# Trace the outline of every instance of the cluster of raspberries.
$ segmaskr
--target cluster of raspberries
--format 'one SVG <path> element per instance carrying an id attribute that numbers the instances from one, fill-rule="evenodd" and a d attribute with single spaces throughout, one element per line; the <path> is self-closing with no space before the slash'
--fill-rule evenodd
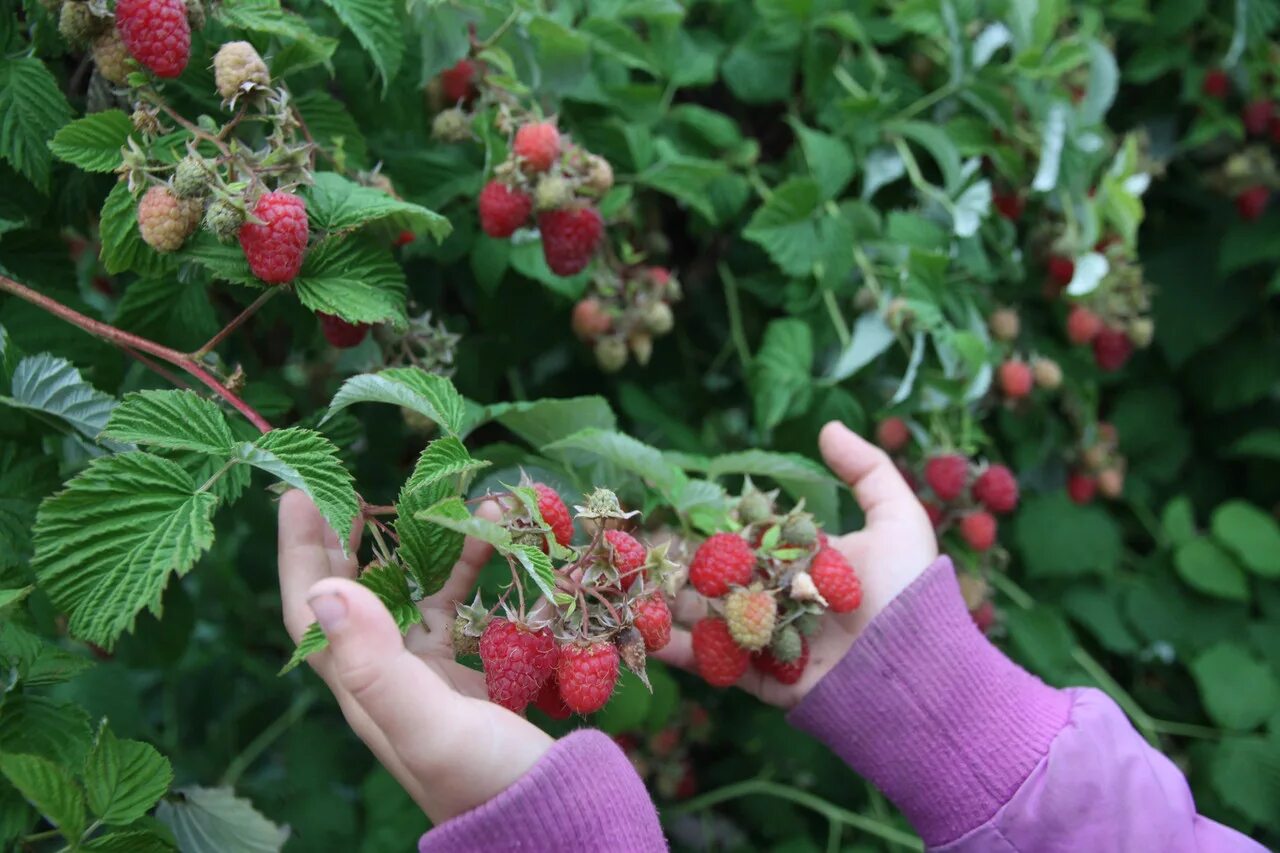
<path id="1" fill-rule="evenodd" d="M 1067 478 L 1066 489 L 1071 500 L 1078 504 L 1089 504 L 1098 493 L 1110 501 L 1119 498 L 1123 493 L 1127 461 L 1119 451 L 1119 434 L 1113 424 L 1101 421 L 1082 438 L 1073 467 Z"/>
<path id="2" fill-rule="evenodd" d="M 1063 380 L 1063 373 L 1060 365 L 1052 359 L 1036 355 L 1027 360 L 1015 353 L 1010 355 L 1001 362 L 996 371 L 996 388 L 1003 399 L 1012 406 L 1031 395 L 1033 387 L 1037 386 L 1051 392 L 1059 389 Z M 988 318 L 988 327 L 994 341 L 1015 346 L 1019 339 L 1021 330 L 1021 318 L 1015 309 L 1006 307 L 994 310 Z"/>
<path id="3" fill-rule="evenodd" d="M 739 530 L 714 534 L 700 545 L 689 564 L 688 583 L 711 602 L 712 614 L 702 619 L 692 628 L 692 649 L 699 674 L 713 686 L 732 686 L 752 667 L 784 684 L 794 684 L 801 679 L 809 659 L 809 639 L 820 627 L 819 617 L 825 612 L 848 613 L 861 605 L 861 584 L 852 566 L 814 522 L 813 516 L 799 507 L 782 516 L 775 511 L 776 493 L 763 493 L 748 482 L 735 507 Z"/>
<path id="4" fill-rule="evenodd" d="M 599 275 L 593 283 L 592 293 L 574 304 L 572 326 L 577 338 L 592 346 L 599 367 L 606 372 L 615 372 L 623 368 L 632 355 L 643 367 L 651 357 L 654 338 L 669 333 L 675 325 L 671 304 L 681 298 L 681 289 L 678 281 L 667 268 L 658 266 L 637 266 L 624 269 L 620 274 Z"/>
<path id="5" fill-rule="evenodd" d="M 574 547 L 575 519 L 558 493 L 548 485 L 524 479 L 521 487 L 494 497 L 504 504 L 504 525 L 518 544 L 535 545 L 551 557 L 558 598 L 526 611 L 522 592 L 518 612 L 512 612 L 511 593 L 521 581 L 516 576 L 503 598 L 504 615 L 499 616 L 479 603 L 460 607 L 454 630 L 455 653 L 479 652 L 490 700 L 520 714 L 531 704 L 554 719 L 596 712 L 610 700 L 623 665 L 645 680 L 645 656 L 668 645 L 672 622 L 666 594 L 658 587 L 670 568 L 664 547 L 647 548 L 619 526 L 636 513 L 623 513 L 613 492 L 597 488 L 577 510 L 576 517 L 592 535 L 586 543 Z"/>
<path id="6" fill-rule="evenodd" d="M 111 83 L 124 86 L 131 71 L 142 69 L 159 78 L 176 78 L 185 70 L 190 56 L 192 30 L 203 26 L 205 15 L 203 6 L 196 0 L 118 0 L 113 17 L 106 11 L 105 4 L 94 4 L 84 0 L 63 0 L 57 6 L 59 32 L 72 48 L 90 50 L 100 76 Z"/>
<path id="7" fill-rule="evenodd" d="M 713 731 L 712 717 L 702 705 L 692 702 L 685 702 L 673 712 L 664 727 L 654 733 L 639 729 L 626 731 L 614 736 L 614 741 L 622 749 L 645 784 L 660 800 L 678 801 L 690 798 L 698 793 L 698 782 L 693 751 L 708 742 Z"/>
<path id="8" fill-rule="evenodd" d="M 1094 247 L 1094 251 L 1107 257 L 1109 271 L 1095 290 L 1069 305 L 1064 323 L 1066 337 L 1073 345 L 1090 347 L 1096 364 L 1103 372 L 1115 372 L 1123 367 L 1136 350 L 1148 347 L 1154 338 L 1155 326 L 1150 314 L 1150 294 L 1141 266 L 1130 258 L 1117 238 L 1105 238 Z M 1046 295 L 1053 299 L 1063 292 L 1075 276 L 1075 262 L 1065 255 L 1054 253 L 1049 256 L 1047 263 Z"/>

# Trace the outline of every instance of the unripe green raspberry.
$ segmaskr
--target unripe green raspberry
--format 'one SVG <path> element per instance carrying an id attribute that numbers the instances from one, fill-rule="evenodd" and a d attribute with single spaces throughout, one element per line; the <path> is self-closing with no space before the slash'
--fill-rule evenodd
<path id="1" fill-rule="evenodd" d="M 60 9 L 58 26 L 60 34 L 71 46 L 80 47 L 88 43 L 105 28 L 105 21 L 93 14 L 87 2 L 80 0 L 67 0 Z"/>
<path id="2" fill-rule="evenodd" d="M 552 174 L 546 174 L 541 177 L 536 185 L 534 195 L 535 209 L 539 211 L 555 210 L 565 207 L 572 201 L 574 194 L 572 184 L 563 176 Z"/>
<path id="3" fill-rule="evenodd" d="M 223 44 L 216 53 L 213 60 L 216 90 L 224 100 L 231 100 L 238 94 L 251 91 L 256 87 L 267 87 L 270 82 L 270 72 L 266 64 L 253 46 L 246 41 L 236 41 Z"/>
<path id="4" fill-rule="evenodd" d="M 775 659 L 780 663 L 789 663 L 799 658 L 802 652 L 802 637 L 798 629 L 792 625 L 787 625 L 778 631 L 770 645 L 770 651 Z"/>
<path id="5" fill-rule="evenodd" d="M 471 120 L 467 113 L 457 107 L 444 110 L 437 114 L 432 123 L 432 136 L 444 142 L 459 142 L 468 140 L 471 135 Z"/>
<path id="6" fill-rule="evenodd" d="M 771 594 L 760 589 L 758 585 L 749 589 L 735 588 L 725 601 L 725 618 L 734 641 L 741 648 L 752 651 L 759 651 L 769 644 L 776 621 L 776 602 Z"/>
<path id="7" fill-rule="evenodd" d="M 805 613 L 800 616 L 792 623 L 802 636 L 808 637 L 812 637 L 816 635 L 821 627 L 821 621 L 818 615 L 810 613 Z"/>
<path id="8" fill-rule="evenodd" d="M 608 374 L 621 370 L 627 362 L 629 355 L 627 344 L 623 339 L 616 337 L 607 337 L 599 340 L 594 347 L 594 352 L 599 368 Z"/>
<path id="9" fill-rule="evenodd" d="M 214 200 L 209 204 L 204 217 L 204 227 L 212 233 L 221 243 L 228 244 L 234 242 L 245 219 L 245 211 L 229 200 L 220 198 Z"/>
<path id="10" fill-rule="evenodd" d="M 817 540 L 818 530 L 811 517 L 807 513 L 791 516 L 785 521 L 781 530 L 781 537 L 784 542 L 795 545 L 806 546 L 814 544 Z"/>
<path id="11" fill-rule="evenodd" d="M 111 27 L 96 38 L 93 43 L 92 54 L 100 76 L 110 82 L 119 85 L 125 85 L 130 71 L 130 55 L 115 27 Z"/>
<path id="12" fill-rule="evenodd" d="M 1031 364 L 1032 373 L 1036 385 L 1047 390 L 1055 390 L 1061 386 L 1063 378 L 1062 368 L 1055 361 L 1045 358 L 1035 358 Z"/>
<path id="13" fill-rule="evenodd" d="M 586 179 L 586 185 L 599 194 L 605 193 L 613 186 L 614 180 L 613 170 L 609 162 L 604 158 L 594 154 L 589 156 L 587 160 Z"/>
<path id="14" fill-rule="evenodd" d="M 632 334 L 628 341 L 632 353 L 636 359 L 637 363 L 643 366 L 648 364 L 652 354 L 653 345 L 652 338 L 649 334 L 642 332 L 637 332 Z"/>
<path id="15" fill-rule="evenodd" d="M 192 154 L 179 161 L 175 169 L 173 184 L 174 191 L 178 197 L 187 199 L 204 197 L 209 192 L 210 176 L 209 169 L 201 158 L 196 155 Z"/>
<path id="16" fill-rule="evenodd" d="M 763 493 L 757 490 L 752 490 L 741 497 L 738 504 L 738 511 L 739 519 L 745 524 L 753 524 L 765 522 L 772 517 L 773 509 L 770 501 Z"/>
<path id="17" fill-rule="evenodd" d="M 1148 347 L 1152 343 L 1154 336 L 1154 323 L 1149 317 L 1140 317 L 1131 321 L 1128 326 L 1127 333 L 1134 346 L 1141 349 Z"/>
<path id="18" fill-rule="evenodd" d="M 663 335 L 669 333 L 674 325 L 674 317 L 671 307 L 665 302 L 654 302 L 645 308 L 643 318 L 646 327 L 655 335 Z"/>
<path id="19" fill-rule="evenodd" d="M 191 30 L 196 31 L 203 29 L 207 20 L 207 15 L 202 0 L 186 0 L 186 9 L 188 20 Z"/>

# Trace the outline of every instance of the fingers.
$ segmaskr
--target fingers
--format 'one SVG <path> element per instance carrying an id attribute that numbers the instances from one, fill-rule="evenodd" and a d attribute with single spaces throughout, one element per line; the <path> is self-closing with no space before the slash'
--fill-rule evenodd
<path id="1" fill-rule="evenodd" d="M 331 560 L 331 549 L 325 545 L 327 534 L 336 544 L 336 538 L 311 500 L 304 492 L 295 489 L 285 493 L 279 504 L 278 517 L 278 567 L 284 623 L 293 640 L 297 642 L 314 619 L 306 602 L 307 592 L 314 583 L 333 574 L 334 570 Z"/>
<path id="2" fill-rule="evenodd" d="M 658 651 L 648 653 L 653 657 L 669 665 L 691 672 L 696 671 L 695 662 L 692 649 L 691 635 L 688 630 L 673 626 L 668 644 Z"/>
<path id="3" fill-rule="evenodd" d="M 862 438 L 837 421 L 831 421 L 822 428 L 818 442 L 822 455 L 833 472 L 851 487 L 870 524 L 877 520 L 922 514 L 918 500 L 902 476 L 884 451 Z"/>

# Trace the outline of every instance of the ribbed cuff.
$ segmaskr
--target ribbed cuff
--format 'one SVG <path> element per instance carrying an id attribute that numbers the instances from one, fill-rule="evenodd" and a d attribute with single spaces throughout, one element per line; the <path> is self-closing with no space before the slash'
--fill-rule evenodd
<path id="1" fill-rule="evenodd" d="M 419 840 L 419 853 L 468 853 L 472 851 L 640 851 L 644 853 L 668 850 L 655 809 L 645 787 L 625 755 L 610 738 L 597 730 L 579 730 L 557 741 L 531 770 L 495 798 L 430 830 Z"/>
<path id="2" fill-rule="evenodd" d="M 872 621 L 850 650 L 789 715 L 788 721 L 821 740 L 897 805 L 930 847 L 947 843 L 989 820 L 1012 796 L 1047 753 L 1051 743 L 1068 721 L 1070 700 L 1066 693 L 1050 688 L 1006 658 L 975 627 L 965 607 L 951 562 L 943 556 Z"/>

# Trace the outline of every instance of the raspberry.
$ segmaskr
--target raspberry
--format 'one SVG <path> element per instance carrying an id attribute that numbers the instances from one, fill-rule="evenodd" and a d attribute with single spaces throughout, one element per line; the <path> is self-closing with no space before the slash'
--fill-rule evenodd
<path id="1" fill-rule="evenodd" d="M 818 530 L 811 516 L 807 514 L 800 514 L 788 517 L 783 524 L 780 532 L 782 541 L 788 544 L 808 547 L 817 542 Z"/>
<path id="2" fill-rule="evenodd" d="M 1085 345 L 1091 343 L 1102 329 L 1103 324 L 1101 318 L 1091 310 L 1081 305 L 1073 306 L 1068 315 L 1066 326 L 1067 337 L 1074 345 Z"/>
<path id="3" fill-rule="evenodd" d="M 619 371 L 626 365 L 629 355 L 629 351 L 625 340 L 615 337 L 608 337 L 600 339 L 595 345 L 594 354 L 598 365 L 605 373 L 613 373 Z"/>
<path id="4" fill-rule="evenodd" d="M 780 683 L 788 685 L 794 684 L 800 680 L 807 666 L 809 658 L 809 649 L 807 641 L 797 633 L 799 644 L 799 652 L 792 660 L 785 662 L 779 659 L 773 647 L 766 649 L 751 656 L 752 665 L 759 671 L 772 677 Z"/>
<path id="5" fill-rule="evenodd" d="M 552 165 L 560 153 L 560 135 L 555 125 L 550 122 L 531 122 L 520 127 L 515 134 L 513 149 L 515 156 L 522 161 L 527 172 L 546 172 Z"/>
<path id="6" fill-rule="evenodd" d="M 1124 482 L 1124 471 L 1114 467 L 1105 469 L 1099 472 L 1096 480 L 1098 492 L 1105 498 L 1113 500 L 1119 498 L 1123 492 Z"/>
<path id="7" fill-rule="evenodd" d="M 1059 289 L 1065 288 L 1074 279 L 1075 269 L 1075 262 L 1070 258 L 1059 255 L 1051 255 L 1048 260 L 1047 267 L 1048 279 Z"/>
<path id="8" fill-rule="evenodd" d="M 749 653 L 738 646 L 731 635 L 728 625 L 722 619 L 707 617 L 695 624 L 691 633 L 691 642 L 696 666 L 699 673 L 709 684 L 719 687 L 727 687 L 738 681 L 747 670 L 750 660 Z"/>
<path id="9" fill-rule="evenodd" d="M 576 336 L 584 342 L 592 341 L 609 331 L 612 326 L 612 319 L 598 299 L 590 297 L 581 300 L 575 304 L 572 314 L 571 324 Z"/>
<path id="10" fill-rule="evenodd" d="M 927 460 L 924 470 L 925 480 L 938 498 L 945 502 L 953 501 L 962 493 L 966 484 L 969 469 L 968 460 L 959 454 L 950 454 L 933 457 Z"/>
<path id="11" fill-rule="evenodd" d="M 127 50 L 140 64 L 160 78 L 173 78 L 180 75 L 188 62 L 191 38 L 189 23 L 184 0 L 119 0 L 116 5 L 116 27 Z"/>
<path id="12" fill-rule="evenodd" d="M 1006 192 L 994 191 L 992 195 L 992 202 L 997 211 L 1005 218 L 1015 223 L 1021 218 L 1026 201 L 1018 194 L 1014 192 Z"/>
<path id="13" fill-rule="evenodd" d="M 478 204 L 481 227 L 490 237 L 501 238 L 509 237 L 526 222 L 532 210 L 533 201 L 530 196 L 497 180 L 488 182 L 480 193 Z"/>
<path id="14" fill-rule="evenodd" d="M 647 268 L 647 273 L 654 284 L 658 292 L 663 292 L 671 282 L 671 273 L 667 268 L 659 266 L 652 266 Z"/>
<path id="15" fill-rule="evenodd" d="M 544 256 L 550 270 L 560 276 L 574 275 L 586 267 L 600 244 L 604 225 L 599 213 L 593 207 L 579 207 L 548 211 L 539 215 L 537 221 L 541 232 Z"/>
<path id="16" fill-rule="evenodd" d="M 1063 379 L 1062 370 L 1058 363 L 1050 359 L 1040 357 L 1032 361 L 1031 368 L 1035 384 L 1044 389 L 1052 391 L 1060 387 Z"/>
<path id="17" fill-rule="evenodd" d="M 618 572 L 623 588 L 629 589 L 637 579 L 645 575 L 644 564 L 647 558 L 647 552 L 644 546 L 628 533 L 618 530 L 609 530 L 605 532 L 604 537 L 609 547 L 611 564 Z"/>
<path id="18" fill-rule="evenodd" d="M 988 320 L 988 325 L 992 335 L 996 340 L 1008 342 L 1017 339 L 1020 329 L 1020 320 L 1016 311 L 1007 308 L 998 310 L 992 313 Z"/>
<path id="19" fill-rule="evenodd" d="M 182 198 L 200 198 L 208 194 L 210 185 L 211 170 L 198 155 L 189 155 L 180 161 L 175 168 L 173 187 L 175 194 Z"/>
<path id="20" fill-rule="evenodd" d="M 538 212 L 560 209 L 570 204 L 574 197 L 574 189 L 572 185 L 565 177 L 555 174 L 546 174 L 539 179 L 534 190 L 534 207 Z"/>
<path id="21" fill-rule="evenodd" d="M 749 544 L 738 535 L 731 533 L 717 533 L 703 542 L 696 551 L 689 565 L 689 582 L 702 595 L 713 598 L 725 595 L 732 586 L 745 586 L 750 583 L 756 562 L 756 556 Z"/>
<path id="22" fill-rule="evenodd" d="M 1070 499 L 1077 504 L 1086 505 L 1093 501 L 1097 487 L 1095 479 L 1087 474 L 1078 471 L 1071 473 L 1068 477 L 1066 487 Z"/>
<path id="23" fill-rule="evenodd" d="M 996 464 L 991 466 L 978 477 L 972 487 L 973 498 L 988 510 L 998 514 L 1006 514 L 1015 510 L 1019 499 L 1019 490 L 1017 482 L 1010 469 L 1003 465 Z"/>
<path id="24" fill-rule="evenodd" d="M 213 62 L 216 91 L 225 100 L 231 100 L 238 94 L 251 91 L 256 87 L 267 87 L 270 81 L 270 72 L 265 62 L 250 43 L 242 41 L 224 43 L 215 54 Z"/>
<path id="25" fill-rule="evenodd" d="M 239 241 L 254 275 L 268 284 L 286 283 L 292 281 L 300 271 L 307 242 L 309 223 L 304 201 L 298 196 L 285 192 L 275 191 L 263 195 L 256 203 L 252 215 L 264 224 L 247 221 L 240 228 Z"/>
<path id="26" fill-rule="evenodd" d="M 898 417 L 890 417 L 880 422 L 877 428 L 877 443 L 887 452 L 894 453 L 904 448 L 910 440 L 910 432 L 904 420 Z"/>
<path id="27" fill-rule="evenodd" d="M 588 156 L 585 182 L 587 187 L 601 195 L 608 191 L 614 185 L 614 173 L 611 164 L 604 158 L 594 154 Z"/>
<path id="28" fill-rule="evenodd" d="M 415 233 L 412 230 L 406 229 L 400 231 L 393 240 L 393 246 L 398 248 L 412 243 L 416 237 Z"/>
<path id="29" fill-rule="evenodd" d="M 473 99 L 477 93 L 476 82 L 481 68 L 480 64 L 470 59 L 463 58 L 450 68 L 440 73 L 441 89 L 445 99 L 449 104 L 466 103 Z"/>
<path id="30" fill-rule="evenodd" d="M 1099 332 L 1093 341 L 1093 348 L 1095 361 L 1100 369 L 1107 372 L 1113 372 L 1122 368 L 1132 354 L 1133 346 L 1126 333 L 1122 330 L 1107 327 Z"/>
<path id="31" fill-rule="evenodd" d="M 463 142 L 472 137 L 472 117 L 460 108 L 449 108 L 438 113 L 433 120 L 431 133 L 433 137 L 445 142 Z"/>
<path id="32" fill-rule="evenodd" d="M 574 531 L 572 518 L 566 505 L 557 492 L 550 487 L 542 483 L 534 483 L 533 487 L 537 494 L 537 505 L 543 519 L 550 528 L 555 539 L 561 546 L 567 547 L 572 540 Z"/>
<path id="33" fill-rule="evenodd" d="M 775 625 L 777 607 L 773 596 L 757 587 L 750 589 L 737 589 L 730 593 L 725 604 L 725 618 L 734 641 L 742 648 L 752 651 L 758 651 L 768 645 Z"/>
<path id="34" fill-rule="evenodd" d="M 1215 68 L 1208 71 L 1203 78 L 1201 90 L 1205 96 L 1221 100 L 1225 98 L 1230 92 L 1230 79 L 1224 70 Z"/>
<path id="35" fill-rule="evenodd" d="M 827 600 L 830 611 L 837 613 L 843 613 L 855 610 L 860 604 L 862 595 L 860 583 L 853 568 L 839 551 L 828 547 L 818 551 L 811 562 L 809 573 L 820 594 Z"/>
<path id="36" fill-rule="evenodd" d="M 646 651 L 655 652 L 665 647 L 670 641 L 672 621 L 670 610 L 664 594 L 659 591 L 641 599 L 636 603 L 633 624 L 643 637 Z"/>
<path id="37" fill-rule="evenodd" d="M 323 335 L 330 345 L 336 348 L 342 349 L 355 347 L 363 341 L 369 332 L 369 325 L 362 323 L 351 323 L 337 316 L 318 312 L 317 315 L 320 321 Z"/>
<path id="38" fill-rule="evenodd" d="M 547 627 L 535 631 L 503 618 L 494 618 L 486 627 L 479 642 L 479 651 L 483 666 L 489 699 L 516 713 L 521 713 L 536 696 L 557 667 L 557 651 L 552 633 Z"/>
<path id="39" fill-rule="evenodd" d="M 1235 198 L 1235 204 L 1239 217 L 1246 221 L 1255 221 L 1262 216 L 1269 202 L 1270 192 L 1266 186 L 1259 185 L 1248 188 Z"/>
<path id="40" fill-rule="evenodd" d="M 548 678 L 539 691 L 532 704 L 546 715 L 552 719 L 559 720 L 567 719 L 572 713 L 571 709 L 566 705 L 560 694 L 558 680 L 553 673 L 552 677 Z"/>
<path id="41" fill-rule="evenodd" d="M 58 25 L 59 32 L 66 41 L 74 47 L 84 46 L 102 31 L 104 20 L 93 14 L 88 3 L 81 0 L 66 0 L 60 10 Z"/>
<path id="42" fill-rule="evenodd" d="M 152 186 L 144 195 L 138 204 L 137 215 L 139 230 L 144 241 L 159 253 L 176 252 L 200 223 L 201 207 L 198 202 L 180 199 L 166 186 Z"/>
<path id="43" fill-rule="evenodd" d="M 1033 378 L 1030 367 L 1023 361 L 1012 359 L 1001 364 L 998 370 L 998 379 L 1001 390 L 1006 397 L 1012 400 L 1022 399 L 1030 394 L 1033 384 Z"/>
<path id="44" fill-rule="evenodd" d="M 569 709 L 580 714 L 594 713 L 605 705 L 613 692 L 619 674 L 619 654 L 614 644 L 603 642 L 578 642 L 561 648 L 556 673 L 561 698 Z"/>
<path id="45" fill-rule="evenodd" d="M 1261 136 L 1266 134 L 1274 116 L 1274 105 L 1269 99 L 1256 99 L 1246 104 L 1242 109 L 1241 117 L 1246 130 L 1250 136 Z"/>
<path id="46" fill-rule="evenodd" d="M 244 222 L 245 216 L 240 207 L 228 200 L 220 198 L 214 198 L 209 204 L 205 212 L 204 221 L 204 227 L 212 233 L 221 243 L 228 244 L 235 240 Z"/>
<path id="47" fill-rule="evenodd" d="M 983 511 L 975 511 L 965 515 L 960 521 L 960 533 L 969 546 L 978 551 L 988 551 L 995 542 L 997 527 L 996 519 L 990 513 Z"/>
<path id="48" fill-rule="evenodd" d="M 131 58 L 118 32 L 113 27 L 94 39 L 92 54 L 100 76 L 110 82 L 119 85 L 125 85 L 130 69 Z"/>
<path id="49" fill-rule="evenodd" d="M 666 302 L 652 302 L 643 311 L 643 321 L 647 329 L 655 335 L 664 335 L 670 332 L 674 325 L 674 317 L 672 309 Z"/>

